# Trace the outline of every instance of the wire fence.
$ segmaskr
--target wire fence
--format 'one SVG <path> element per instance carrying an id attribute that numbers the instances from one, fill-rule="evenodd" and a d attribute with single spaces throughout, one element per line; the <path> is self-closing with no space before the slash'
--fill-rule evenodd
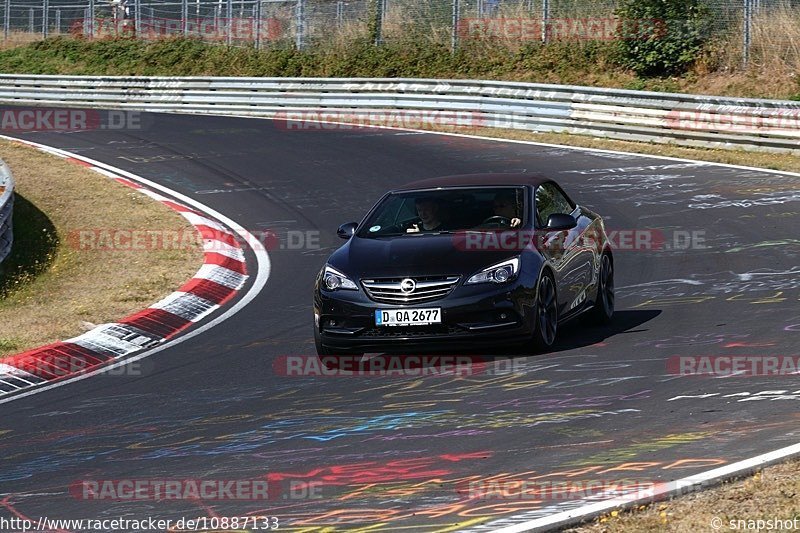
<path id="1" fill-rule="evenodd" d="M 486 38 L 510 42 L 565 40 L 610 40 L 626 37 L 615 14 L 616 0 L 38 0 L 5 0 L 1 11 L 5 40 L 35 40 L 43 37 L 68 34 L 87 37 L 120 36 L 125 35 L 148 39 L 182 35 L 235 45 L 244 44 L 265 47 L 292 44 L 300 48 L 337 39 L 368 38 L 379 44 L 410 38 L 435 40 L 456 49 L 467 39 Z M 708 0 L 707 5 L 712 13 L 710 30 L 716 36 L 726 36 L 728 46 L 739 47 L 744 64 L 756 49 L 777 46 L 782 54 L 800 55 L 800 0 Z M 628 38 L 635 38 L 642 30 L 659 21 L 641 21 L 642 28 L 627 28 Z"/>

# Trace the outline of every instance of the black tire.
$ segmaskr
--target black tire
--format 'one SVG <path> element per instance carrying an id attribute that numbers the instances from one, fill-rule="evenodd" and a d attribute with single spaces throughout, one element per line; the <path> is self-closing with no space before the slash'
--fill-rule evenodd
<path id="1" fill-rule="evenodd" d="M 558 320 L 558 305 L 557 292 L 554 279 L 550 273 L 544 272 L 541 276 L 537 286 L 537 290 L 535 316 L 535 328 L 533 336 L 533 347 L 537 352 L 548 351 L 554 344 L 557 336 Z"/>
<path id="2" fill-rule="evenodd" d="M 614 313 L 615 298 L 614 293 L 614 277 L 613 262 L 609 253 L 604 253 L 602 257 L 598 281 L 597 295 L 593 307 L 587 314 L 589 319 L 594 323 L 600 325 L 606 324 L 610 322 Z"/>

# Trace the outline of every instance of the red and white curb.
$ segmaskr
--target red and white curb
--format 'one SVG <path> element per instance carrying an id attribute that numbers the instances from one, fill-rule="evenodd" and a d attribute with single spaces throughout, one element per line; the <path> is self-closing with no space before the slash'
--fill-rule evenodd
<path id="1" fill-rule="evenodd" d="M 187 203 L 181 203 L 144 186 L 142 182 L 152 183 L 124 171 L 78 155 L 28 141 L 5 137 L 10 140 L 33 146 L 43 151 L 85 166 L 144 194 L 174 210 L 187 219 L 204 238 L 204 263 L 194 277 L 167 297 L 145 309 L 113 323 L 99 325 L 82 335 L 17 354 L 0 358 L 0 398 L 9 395 L 16 397 L 18 392 L 52 382 L 68 381 L 72 378 L 91 375 L 132 354 L 162 344 L 193 324 L 201 321 L 232 298 L 242 289 L 248 277 L 245 255 L 240 243 L 243 238 L 253 246 L 259 265 L 256 291 L 263 287 L 269 272 L 269 262 L 265 251 L 254 238 L 242 228 L 233 224 L 235 231 L 226 226 L 224 222 L 232 222 L 195 201 L 160 186 L 156 186 L 174 197 L 180 197 Z M 256 295 L 252 293 L 245 304 Z"/>

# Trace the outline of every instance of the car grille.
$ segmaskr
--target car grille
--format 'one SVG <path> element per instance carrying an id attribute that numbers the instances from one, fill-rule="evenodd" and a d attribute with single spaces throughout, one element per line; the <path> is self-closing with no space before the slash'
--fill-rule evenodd
<path id="1" fill-rule="evenodd" d="M 443 336 L 450 336 L 463 334 L 465 330 L 457 326 L 449 326 L 441 324 L 418 327 L 406 327 L 402 326 L 388 327 L 377 327 L 365 329 L 361 334 L 361 337 L 378 338 L 409 338 L 420 337 Z"/>
<path id="2" fill-rule="evenodd" d="M 368 296 L 375 301 L 394 304 L 421 303 L 435 300 L 443 297 L 450 293 L 459 281 L 459 276 L 440 276 L 436 277 L 418 277 L 412 278 L 416 285 L 413 291 L 404 293 L 400 285 L 405 278 L 364 279 L 362 283 Z"/>

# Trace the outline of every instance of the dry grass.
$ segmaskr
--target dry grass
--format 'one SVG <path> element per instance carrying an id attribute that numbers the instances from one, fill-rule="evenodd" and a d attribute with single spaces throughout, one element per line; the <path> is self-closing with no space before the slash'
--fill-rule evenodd
<path id="1" fill-rule="evenodd" d="M 615 87 L 712 95 L 783 99 L 796 97 L 800 92 L 800 8 L 781 4 L 770 9 L 757 12 L 753 19 L 749 65 L 745 70 L 742 65 L 743 50 L 741 17 L 726 20 L 729 29 L 716 35 L 707 53 L 687 75 L 673 78 L 640 80 L 631 72 L 610 64 L 589 72 L 576 73 L 580 79 L 563 80 L 562 73 L 554 72 L 534 81 L 542 83 L 576 83 L 581 85 Z M 406 39 L 412 30 L 415 37 L 435 44 L 450 46 L 450 19 L 441 13 L 417 12 L 405 5 L 392 3 L 383 25 L 384 39 L 388 41 Z M 588 6 L 583 2 L 574 5 L 560 4 L 558 10 L 552 16 L 556 18 L 584 17 L 613 18 L 613 11 L 604 5 Z M 494 19 L 522 20 L 527 19 L 540 20 L 538 11 L 530 12 L 522 3 L 505 4 L 494 14 L 484 16 Z M 513 34 L 504 36 L 502 32 L 486 42 L 486 46 L 500 48 L 512 54 L 517 53 L 528 41 Z M 347 46 L 352 37 L 366 35 L 366 25 L 342 27 L 342 37 L 332 39 L 338 46 Z M 473 47 L 482 45 L 473 34 L 470 38 L 466 19 L 478 16 L 475 10 L 463 12 L 462 38 L 471 39 Z M 512 81 L 530 81 L 524 72 L 513 72 L 504 77 Z"/>
<path id="2" fill-rule="evenodd" d="M 796 526 L 800 524 L 800 459 L 767 468 L 744 480 L 726 484 L 714 489 L 689 495 L 668 501 L 640 507 L 636 510 L 609 514 L 598 518 L 594 523 L 567 530 L 574 533 L 637 532 L 682 532 L 715 531 L 711 526 L 712 519 L 722 519 L 720 531 L 736 530 L 752 531 L 756 528 L 730 527 L 730 520 L 795 520 Z M 779 531 L 780 527 L 772 527 L 763 531 Z M 796 527 L 782 530 L 789 531 L 800 529 Z"/>
<path id="3" fill-rule="evenodd" d="M 179 215 L 147 197 L 81 166 L 15 143 L 0 140 L 0 154 L 14 173 L 18 202 L 15 208 L 15 225 L 38 224 L 36 231 L 57 234 L 58 244 L 43 252 L 38 275 L 22 274 L 5 297 L 0 299 L 0 354 L 7 354 L 80 334 L 92 325 L 112 321 L 144 308 L 170 293 L 194 274 L 202 262 L 200 246 L 189 246 L 179 250 L 79 250 L 70 235 L 77 230 L 93 228 L 110 229 L 138 229 L 194 231 Z M 32 217 L 27 221 L 16 215 L 25 205 L 27 212 L 38 210 L 43 216 Z M 14 245 L 20 252 L 33 245 L 18 238 Z"/>
<path id="4" fill-rule="evenodd" d="M 462 14 L 462 47 L 484 58 L 484 74 L 475 75 L 477 65 L 468 64 L 448 69 L 442 77 L 482 77 L 545 83 L 558 83 L 713 95 L 785 99 L 800 97 L 800 8 L 783 3 L 756 13 L 753 20 L 751 58 L 747 69 L 742 69 L 742 19 L 735 9 L 719 13 L 715 20 L 720 24 L 707 52 L 690 72 L 680 77 L 641 79 L 618 63 L 605 47 L 604 52 L 596 54 L 596 61 L 587 65 L 575 64 L 576 57 L 555 50 L 538 52 L 530 59 L 543 64 L 553 62 L 552 68 L 527 69 L 524 64 L 515 69 L 508 58 L 519 55 L 524 46 L 538 41 L 537 35 L 521 38 L 511 30 L 509 35 L 490 33 L 494 38 L 483 40 L 468 36 L 468 20 L 479 16 L 473 4 L 465 5 Z M 389 3 L 383 26 L 383 38 L 388 43 L 428 43 L 436 49 L 449 48 L 452 22 L 449 7 L 434 3 L 394 1 Z M 309 18 L 309 34 L 314 42 L 336 57 L 345 57 L 355 42 L 365 39 L 369 34 L 370 20 L 366 17 L 349 17 L 339 25 L 330 11 L 328 20 L 318 14 Z M 550 14 L 555 19 L 595 17 L 605 19 L 614 16 L 605 2 L 592 7 L 583 2 L 568 2 L 564 1 Z M 539 21 L 539 10 L 530 11 L 524 2 L 502 2 L 500 10 L 484 18 Z M 274 43 L 279 47 L 293 41 L 293 15 L 288 11 L 276 8 L 263 16 L 280 20 L 285 32 L 284 38 Z M 9 40 L 0 43 L 0 50 L 20 46 L 40 39 L 40 33 L 11 32 Z M 576 47 L 594 44 L 582 40 L 571 41 Z"/>
<path id="5" fill-rule="evenodd" d="M 748 71 L 752 77 L 772 78 L 772 84 L 779 86 L 790 83 L 795 89 L 797 85 L 796 75 L 800 69 L 800 9 L 782 4 L 755 14 L 753 18 L 749 66 Z M 732 72 L 741 70 L 743 47 L 741 28 L 742 21 L 738 20 L 729 34 L 718 46 L 716 67 L 722 72 Z"/>
<path id="6" fill-rule="evenodd" d="M 336 50 L 341 50 L 346 49 L 349 44 L 357 40 L 366 38 L 369 34 L 369 25 L 364 21 L 346 21 L 336 27 L 336 31 L 324 31 L 320 40 L 320 45 L 324 47 Z"/>
<path id="7" fill-rule="evenodd" d="M 13 48 L 41 40 L 41 33 L 33 32 L 33 33 L 25 31 L 11 31 L 7 39 L 0 39 L 0 50 Z"/>
<path id="8" fill-rule="evenodd" d="M 709 45 L 707 54 L 698 62 L 691 73 L 681 78 L 675 78 L 668 81 L 673 91 L 713 95 L 761 98 L 796 98 L 800 90 L 798 75 L 800 71 L 800 8 L 781 5 L 755 14 L 753 19 L 749 62 L 747 68 L 743 68 L 742 19 L 730 21 L 731 28 L 727 34 L 720 35 Z"/>
<path id="9" fill-rule="evenodd" d="M 407 6 L 390 5 L 389 9 L 385 15 L 382 26 L 382 36 L 385 41 L 399 41 L 406 40 L 412 35 L 417 39 L 434 44 L 449 46 L 451 41 L 451 27 L 447 17 L 442 14 L 429 10 L 419 13 L 412 12 Z"/>

